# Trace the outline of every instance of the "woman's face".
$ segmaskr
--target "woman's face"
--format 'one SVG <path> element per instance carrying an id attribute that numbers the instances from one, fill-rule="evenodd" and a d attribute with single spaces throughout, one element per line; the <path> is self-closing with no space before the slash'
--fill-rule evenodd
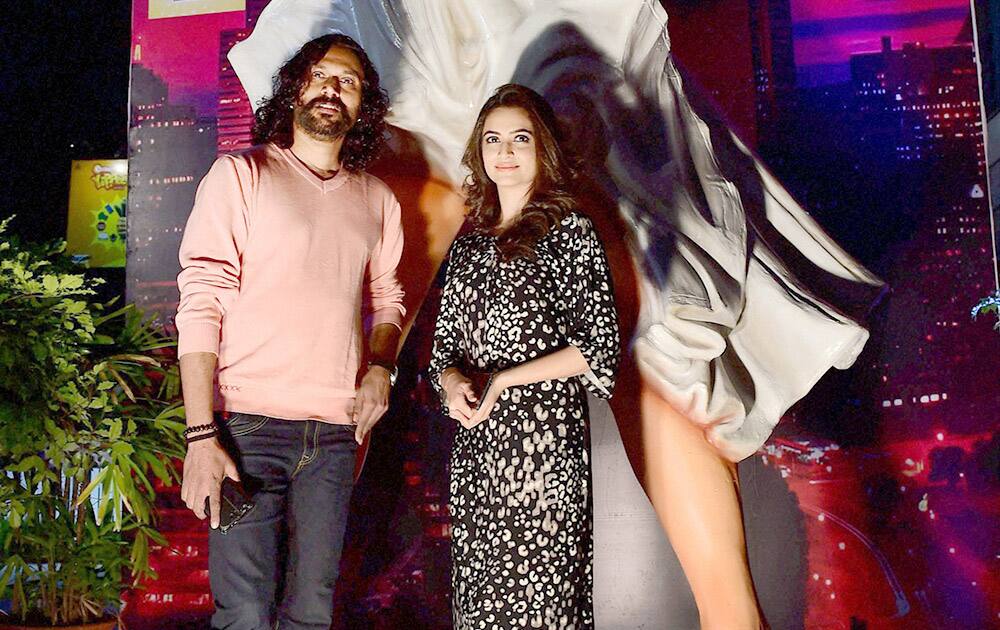
<path id="1" fill-rule="evenodd" d="M 535 130 L 527 113 L 519 107 L 498 107 L 489 113 L 485 119 L 481 141 L 482 156 L 487 175 L 500 188 L 510 187 L 529 189 L 534 182 L 537 172 L 537 162 Z"/>

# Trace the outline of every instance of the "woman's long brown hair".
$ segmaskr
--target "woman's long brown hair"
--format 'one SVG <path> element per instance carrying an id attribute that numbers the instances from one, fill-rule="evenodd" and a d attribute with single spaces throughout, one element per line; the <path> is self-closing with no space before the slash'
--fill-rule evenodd
<path id="1" fill-rule="evenodd" d="M 528 201 L 514 223 L 498 235 L 497 246 L 503 258 L 509 260 L 520 257 L 534 258 L 536 244 L 576 206 L 576 200 L 570 190 L 576 171 L 571 157 L 566 153 L 559 124 L 551 107 L 539 94 L 524 86 L 516 84 L 507 84 L 498 88 L 481 109 L 473 131 L 467 144 L 462 163 L 470 172 L 463 185 L 470 211 L 470 220 L 477 229 L 488 232 L 494 232 L 501 222 L 500 205 L 496 186 L 487 174 L 482 156 L 482 136 L 486 118 L 492 110 L 502 107 L 515 107 L 523 110 L 532 122 L 536 144 L 537 173 Z"/>

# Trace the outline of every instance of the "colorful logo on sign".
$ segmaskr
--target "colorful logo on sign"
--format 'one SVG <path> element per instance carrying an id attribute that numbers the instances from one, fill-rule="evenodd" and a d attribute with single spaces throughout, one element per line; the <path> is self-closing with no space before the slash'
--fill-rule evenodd
<path id="1" fill-rule="evenodd" d="M 127 186 L 127 172 L 123 172 L 115 166 L 110 166 L 102 164 L 95 164 L 93 167 L 93 173 L 91 177 L 95 187 L 100 190 L 124 190 Z"/>

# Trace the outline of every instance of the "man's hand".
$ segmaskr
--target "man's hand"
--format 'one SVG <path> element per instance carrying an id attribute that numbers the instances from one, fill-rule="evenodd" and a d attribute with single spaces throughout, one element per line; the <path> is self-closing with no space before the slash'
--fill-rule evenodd
<path id="1" fill-rule="evenodd" d="M 450 417 L 458 421 L 464 428 L 471 429 L 474 425 L 469 421 L 475 413 L 475 408 L 471 405 L 478 401 L 471 381 L 455 367 L 444 370 L 440 378 L 440 384 L 445 393 L 445 403 L 448 409 Z"/>
<path id="2" fill-rule="evenodd" d="M 210 507 L 211 527 L 216 529 L 219 525 L 221 508 L 220 495 L 221 484 L 224 476 L 239 482 L 239 475 L 235 464 L 219 443 L 216 437 L 192 442 L 188 447 L 184 462 L 182 489 L 181 496 L 188 508 L 192 510 L 199 519 L 205 519 L 205 500 L 208 496 Z"/>
<path id="3" fill-rule="evenodd" d="M 364 441 L 365 437 L 387 410 L 391 386 L 389 369 L 378 365 L 372 365 L 363 378 L 355 398 L 352 421 L 356 425 L 355 438 L 359 446 Z"/>
<path id="4" fill-rule="evenodd" d="M 219 443 L 217 437 L 190 442 L 185 456 L 182 485 L 182 499 L 200 520 L 205 518 L 205 498 L 209 497 L 212 528 L 218 527 L 220 516 L 220 491 L 223 478 L 227 476 L 236 481 L 240 480 L 235 464 Z M 213 377 L 217 361 L 215 353 L 205 352 L 193 352 L 181 356 L 179 361 L 188 426 L 199 426 L 212 423 Z"/>

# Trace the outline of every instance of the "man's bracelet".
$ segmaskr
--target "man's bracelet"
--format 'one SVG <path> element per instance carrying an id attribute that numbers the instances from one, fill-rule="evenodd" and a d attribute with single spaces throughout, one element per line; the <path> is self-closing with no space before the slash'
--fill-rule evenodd
<path id="1" fill-rule="evenodd" d="M 218 433 L 218 429 L 203 433 L 193 436 L 195 437 L 186 437 L 185 441 L 188 445 L 194 442 L 209 439 L 215 437 Z"/>
<path id="2" fill-rule="evenodd" d="M 194 433 L 198 433 L 206 431 L 210 431 L 214 432 L 218 430 L 214 422 L 200 425 L 191 426 L 184 429 L 183 434 L 186 437 Z"/>

